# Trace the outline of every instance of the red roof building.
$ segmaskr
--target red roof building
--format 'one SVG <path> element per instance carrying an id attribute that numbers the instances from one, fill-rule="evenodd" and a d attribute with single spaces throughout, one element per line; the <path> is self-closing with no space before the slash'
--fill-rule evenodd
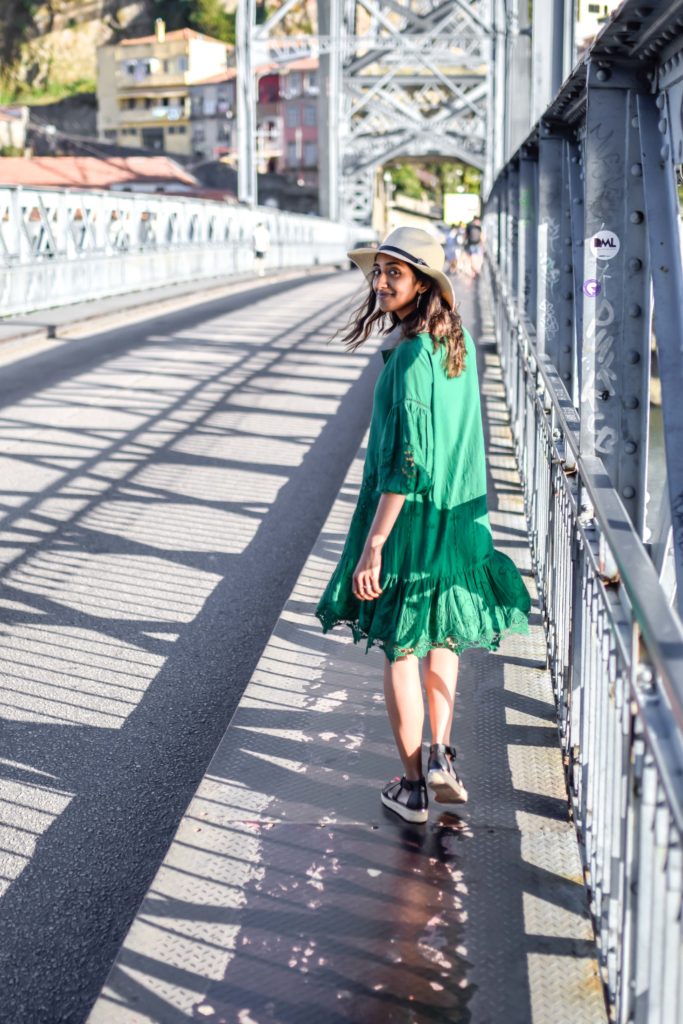
<path id="1" fill-rule="evenodd" d="M 10 157 L 0 158 L 0 185 L 90 189 L 125 189 L 145 191 L 188 191 L 195 192 L 202 187 L 197 179 L 173 160 L 165 156 L 145 157 L 115 157 L 107 158 L 62 156 L 64 157 Z"/>

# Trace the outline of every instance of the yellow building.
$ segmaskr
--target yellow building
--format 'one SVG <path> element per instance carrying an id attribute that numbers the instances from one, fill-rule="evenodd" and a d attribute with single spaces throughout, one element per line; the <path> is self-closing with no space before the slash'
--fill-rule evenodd
<path id="1" fill-rule="evenodd" d="M 227 44 L 187 28 L 167 33 L 164 22 L 159 18 L 155 24 L 155 36 L 122 40 L 118 44 L 99 47 L 97 56 L 98 133 L 101 140 L 129 146 L 190 156 L 193 152 L 190 125 L 190 85 L 227 69 Z"/>
<path id="2" fill-rule="evenodd" d="M 597 3 L 592 0 L 578 0 L 575 7 L 576 27 L 576 41 L 579 51 L 583 51 L 598 33 L 604 22 L 618 6 L 621 0 L 601 0 Z"/>

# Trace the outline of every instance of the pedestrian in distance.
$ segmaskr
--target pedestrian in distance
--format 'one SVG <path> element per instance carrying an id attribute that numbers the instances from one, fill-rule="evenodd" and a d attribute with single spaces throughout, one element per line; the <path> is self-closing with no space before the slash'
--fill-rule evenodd
<path id="1" fill-rule="evenodd" d="M 428 820 L 428 786 L 438 803 L 464 803 L 468 793 L 455 768 L 451 733 L 460 653 L 471 647 L 495 650 L 507 632 L 526 632 L 530 598 L 512 559 L 494 549 L 487 511 L 485 451 L 474 343 L 457 312 L 453 286 L 444 271 L 444 248 L 422 229 L 399 227 L 376 248 L 359 248 L 347 254 L 369 279 L 370 291 L 353 316 L 342 339 L 351 352 L 359 348 L 375 329 L 395 342 L 382 350 L 384 365 L 376 384 L 368 443 L 359 497 L 341 557 L 315 611 L 325 633 L 340 623 L 351 628 L 354 641 L 383 649 L 385 702 L 404 774 L 383 786 L 381 802 L 410 823 Z M 431 736 L 426 779 L 421 765 L 424 712 L 420 667 L 426 692 Z"/>
<path id="2" fill-rule="evenodd" d="M 457 226 L 453 224 L 447 234 L 445 245 L 445 256 L 448 272 L 453 273 L 456 271 L 460 247 L 459 238 L 459 234 Z"/>
<path id="3" fill-rule="evenodd" d="M 258 222 L 255 226 L 253 233 L 253 242 L 255 266 L 259 277 L 264 276 L 267 258 L 270 248 L 270 233 L 266 225 L 262 222 Z"/>
<path id="4" fill-rule="evenodd" d="M 457 227 L 457 253 L 455 271 L 456 274 L 463 272 L 466 268 L 467 263 L 465 250 L 466 246 L 466 227 L 465 223 L 461 221 Z"/>
<path id="5" fill-rule="evenodd" d="M 483 263 L 483 241 L 484 243 L 483 231 L 480 218 L 476 216 L 466 225 L 465 232 L 465 250 L 467 258 L 468 272 L 472 278 L 477 278 L 481 271 Z"/>

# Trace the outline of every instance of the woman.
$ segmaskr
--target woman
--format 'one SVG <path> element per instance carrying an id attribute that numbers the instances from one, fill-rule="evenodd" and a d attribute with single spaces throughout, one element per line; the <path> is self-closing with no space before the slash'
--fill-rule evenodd
<path id="1" fill-rule="evenodd" d="M 316 610 L 325 632 L 340 622 L 351 627 L 355 643 L 363 638 L 385 650 L 384 689 L 386 706 L 405 773 L 382 788 L 381 801 L 407 821 L 424 822 L 428 816 L 427 784 L 439 803 L 465 803 L 468 794 L 453 765 L 456 752 L 450 742 L 459 654 L 470 646 L 496 649 L 504 632 L 526 630 L 530 598 L 512 560 L 493 548 L 486 503 L 486 468 L 474 345 L 456 310 L 452 285 L 443 271 L 443 248 L 426 231 L 399 227 L 376 249 L 356 249 L 347 255 L 369 277 L 370 290 L 343 339 L 351 351 L 361 346 L 376 326 L 381 330 L 397 329 L 398 344 L 382 352 L 385 364 L 377 382 L 361 491 L 342 555 Z M 427 779 L 423 778 L 421 748 L 424 714 L 419 661 L 423 662 L 431 735 Z"/>

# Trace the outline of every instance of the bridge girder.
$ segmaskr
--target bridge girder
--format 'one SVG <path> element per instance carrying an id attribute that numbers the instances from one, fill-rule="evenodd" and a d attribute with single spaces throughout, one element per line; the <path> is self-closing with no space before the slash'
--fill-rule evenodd
<path id="1" fill-rule="evenodd" d="M 255 26 L 255 0 L 240 0 L 242 42 L 238 50 L 238 91 L 241 97 L 240 113 L 255 102 L 253 86 L 254 54 L 258 46 L 267 46 L 270 59 L 284 61 L 301 56 L 303 46 L 320 57 L 322 81 L 330 85 L 321 91 L 319 136 L 321 213 L 335 219 L 368 220 L 373 169 L 401 155 L 456 158 L 484 170 L 487 150 L 488 68 L 491 53 L 490 0 L 318 0 L 318 35 L 280 38 L 273 34 L 280 22 L 302 0 L 286 0 L 264 25 Z M 239 137 L 240 198 L 248 203 L 256 201 L 255 160 L 247 132 L 256 118 L 243 117 Z M 243 72 L 251 76 L 252 86 L 243 82 Z"/>
<path id="2" fill-rule="evenodd" d="M 402 155 L 455 157 L 484 170 L 487 138 L 487 77 L 490 42 L 487 0 L 347 0 L 340 29 L 341 88 L 339 118 L 342 154 L 340 160 L 341 212 L 346 218 L 368 220 L 371 191 L 368 180 L 374 168 Z M 360 204 L 361 180 L 364 184 L 367 200 Z"/>

